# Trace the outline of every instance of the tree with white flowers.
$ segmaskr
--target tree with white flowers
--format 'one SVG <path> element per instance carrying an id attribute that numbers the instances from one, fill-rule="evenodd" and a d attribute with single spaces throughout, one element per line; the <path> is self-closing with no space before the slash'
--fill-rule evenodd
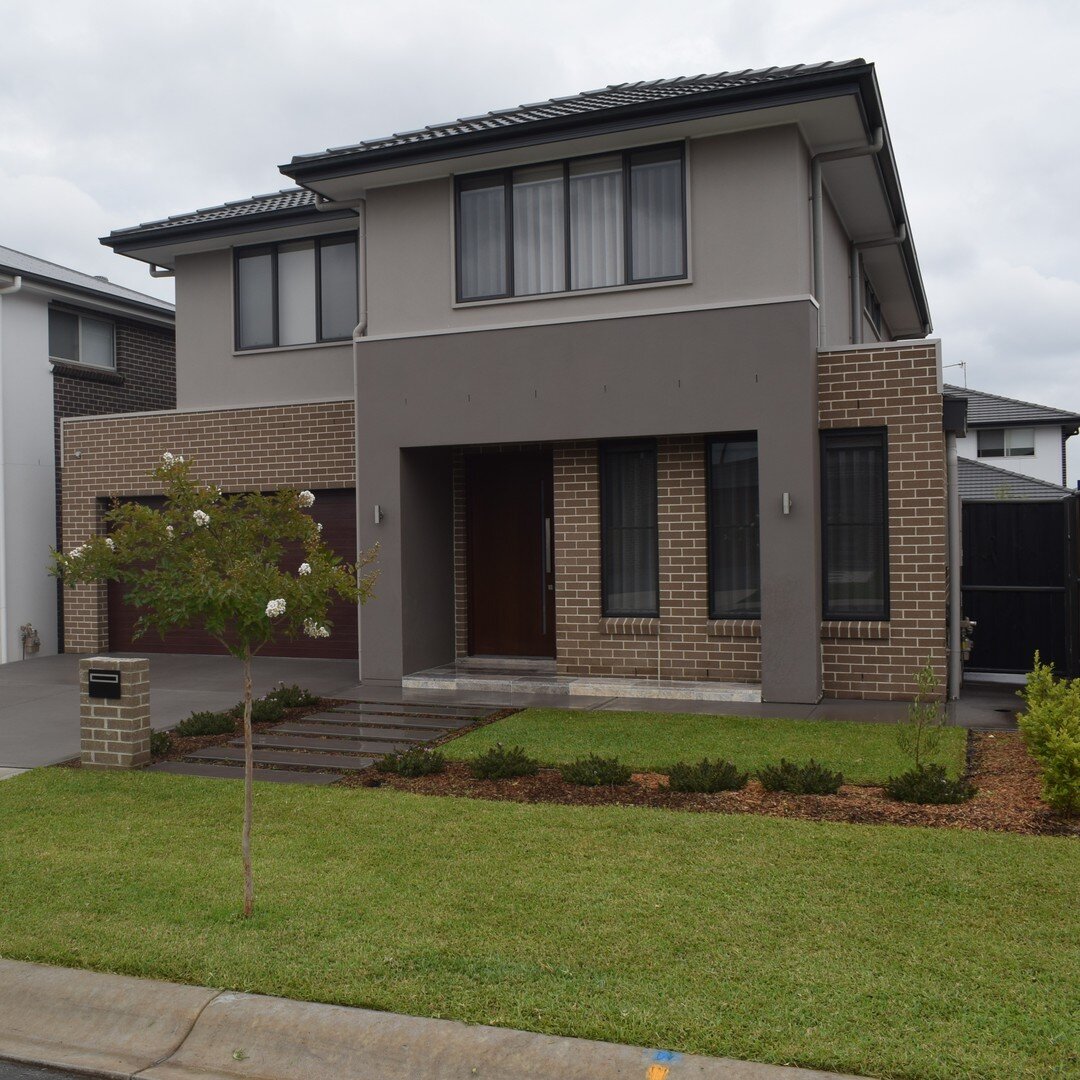
<path id="1" fill-rule="evenodd" d="M 375 549 L 361 554 L 356 566 L 343 561 L 322 540 L 322 526 L 308 513 L 317 501 L 311 491 L 284 490 L 269 495 L 254 493 L 224 495 L 219 487 L 199 483 L 192 477 L 192 463 L 166 452 L 152 474 L 165 493 L 165 504 L 160 509 L 133 502 L 114 501 L 105 518 L 109 535 L 93 537 L 67 553 L 53 551 L 53 572 L 68 585 L 115 580 L 125 585 L 127 601 L 142 609 L 135 635 L 194 627 L 211 635 L 241 662 L 243 671 L 244 813 L 241 845 L 244 875 L 244 917 L 251 916 L 254 906 L 251 843 L 253 809 L 252 658 L 273 639 L 302 636 L 329 638 L 333 628 L 327 614 L 335 599 L 363 604 L 371 595 L 375 572 L 364 572 L 375 559 Z M 287 553 L 302 549 L 302 562 L 289 564 Z"/>

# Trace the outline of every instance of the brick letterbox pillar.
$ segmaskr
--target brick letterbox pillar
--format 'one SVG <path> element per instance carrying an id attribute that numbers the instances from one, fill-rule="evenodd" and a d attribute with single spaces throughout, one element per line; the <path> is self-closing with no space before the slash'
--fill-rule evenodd
<path id="1" fill-rule="evenodd" d="M 131 768 L 150 762 L 150 705 L 149 660 L 144 658 L 93 657 L 80 659 L 80 694 L 81 760 L 84 768 Z M 95 673 L 93 693 L 91 697 L 91 672 Z"/>

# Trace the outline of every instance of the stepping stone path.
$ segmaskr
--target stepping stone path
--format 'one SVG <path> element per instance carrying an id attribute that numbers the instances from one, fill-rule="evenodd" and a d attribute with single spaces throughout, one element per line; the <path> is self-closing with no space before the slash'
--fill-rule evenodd
<path id="1" fill-rule="evenodd" d="M 426 744 L 494 714 L 492 709 L 406 703 L 351 702 L 327 712 L 308 714 L 297 720 L 284 722 L 253 736 L 254 780 L 327 786 L 345 775 L 369 769 L 377 757 Z M 190 753 L 181 761 L 163 762 L 148 766 L 149 771 L 197 776 L 241 779 L 243 775 L 243 738 L 224 745 L 208 747 Z"/>

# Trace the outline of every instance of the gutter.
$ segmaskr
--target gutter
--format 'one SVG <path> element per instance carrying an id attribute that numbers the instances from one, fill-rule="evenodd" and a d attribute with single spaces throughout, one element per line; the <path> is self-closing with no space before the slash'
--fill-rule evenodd
<path id="1" fill-rule="evenodd" d="M 3 372 L 4 368 L 2 315 L 4 298 L 19 292 L 23 286 L 23 279 L 21 275 L 15 275 L 11 284 L 0 288 L 0 663 L 7 663 L 9 658 L 8 637 L 7 553 L 6 534 L 6 455 L 4 447 L 4 427 L 2 410 L 4 401 L 3 388 Z"/>

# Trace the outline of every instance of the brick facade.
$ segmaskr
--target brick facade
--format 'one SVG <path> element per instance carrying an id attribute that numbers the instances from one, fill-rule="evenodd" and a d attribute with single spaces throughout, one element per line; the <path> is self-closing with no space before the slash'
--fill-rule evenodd
<path id="1" fill-rule="evenodd" d="M 946 457 L 937 344 L 929 343 L 907 346 L 873 346 L 818 354 L 820 428 L 887 427 L 890 621 L 823 623 L 823 688 L 826 696 L 891 699 L 909 697 L 915 692 L 914 675 L 926 662 L 931 665 L 945 690 L 947 650 L 947 526 Z"/>
<path id="2" fill-rule="evenodd" d="M 165 450 L 196 459 L 198 475 L 230 492 L 298 487 L 314 489 L 355 488 L 355 451 L 354 402 L 340 402 L 70 420 L 63 424 L 63 550 L 67 550 L 100 530 L 110 497 L 159 494 L 160 488 L 148 475 Z M 82 585 L 66 592 L 65 647 L 75 652 L 108 649 L 106 587 Z"/>

